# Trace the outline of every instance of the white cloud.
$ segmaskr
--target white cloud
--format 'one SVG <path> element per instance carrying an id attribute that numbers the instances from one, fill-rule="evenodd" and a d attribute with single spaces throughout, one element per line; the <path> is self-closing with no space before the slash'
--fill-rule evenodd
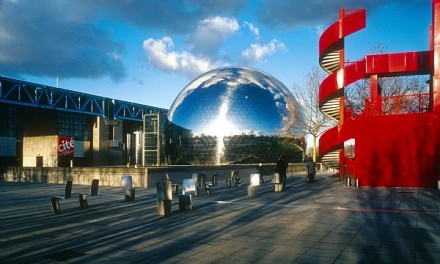
<path id="1" fill-rule="evenodd" d="M 197 56 L 191 53 L 185 51 L 179 52 L 173 51 L 174 47 L 174 41 L 169 37 L 164 37 L 158 40 L 150 38 L 143 42 L 143 48 L 148 54 L 149 60 L 151 64 L 163 70 L 177 72 L 182 72 L 186 75 L 192 78 L 217 67 L 217 64 L 212 62 L 208 57 L 201 56 Z"/>
<path id="2" fill-rule="evenodd" d="M 229 37 L 239 30 L 239 25 L 236 19 L 232 18 L 222 17 L 217 16 L 215 17 L 211 17 L 200 21 L 192 38 L 193 49 L 194 53 L 205 54 L 215 54 L 225 41 Z"/>
<path id="3" fill-rule="evenodd" d="M 196 77 L 208 71 L 226 65 L 220 60 L 215 58 L 219 58 L 219 50 L 226 40 L 241 28 L 236 19 L 216 16 L 200 21 L 196 29 L 189 42 L 192 44 L 191 51 L 176 51 L 173 40 L 167 36 L 160 39 L 149 38 L 143 42 L 143 47 L 147 54 L 150 62 L 154 67 L 167 71 L 173 72 L 182 73 L 191 78 Z M 260 64 L 270 55 L 288 50 L 283 42 L 273 39 L 269 43 L 263 44 L 250 44 L 249 48 L 242 51 L 240 55 L 241 60 L 250 64 Z M 260 38 L 260 34 L 259 29 L 249 22 L 245 22 L 243 27 L 247 27 L 254 34 L 257 39 Z"/>
<path id="4" fill-rule="evenodd" d="M 264 62 L 264 58 L 269 55 L 279 52 L 283 52 L 287 50 L 287 49 L 284 43 L 279 41 L 275 39 L 273 39 L 273 40 L 266 44 L 251 44 L 250 48 L 244 50 L 241 54 L 242 59 L 246 61 L 247 62 L 249 62 L 257 64 Z"/>
<path id="5" fill-rule="evenodd" d="M 317 37 L 320 37 L 324 31 L 325 29 L 324 25 L 320 24 L 320 25 L 315 26 L 315 32 L 316 30 Z"/>
<path id="6" fill-rule="evenodd" d="M 249 27 L 249 29 L 255 36 L 258 41 L 260 39 L 260 35 L 259 28 L 255 27 L 252 23 L 248 22 L 245 22 L 244 25 L 248 27 Z"/>
<path id="7" fill-rule="evenodd" d="M 239 26 L 237 20 L 234 18 L 229 18 L 225 17 L 215 16 L 216 17 L 212 17 L 202 20 L 199 24 L 197 30 L 197 32 L 202 34 L 205 33 L 209 35 L 211 35 L 219 33 L 223 35 L 228 35 L 238 30 Z"/>

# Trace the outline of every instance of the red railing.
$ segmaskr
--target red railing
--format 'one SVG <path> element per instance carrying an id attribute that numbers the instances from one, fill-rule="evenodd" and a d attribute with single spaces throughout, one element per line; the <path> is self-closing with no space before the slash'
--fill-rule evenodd
<path id="1" fill-rule="evenodd" d="M 425 113 L 430 112 L 430 93 L 423 93 L 419 94 L 410 94 L 386 97 L 382 97 L 377 100 L 373 100 L 365 99 L 365 109 L 364 113 L 366 116 L 381 115 L 405 114 L 420 113 Z"/>
<path id="2" fill-rule="evenodd" d="M 366 27 L 366 13 L 365 9 L 356 9 L 349 11 L 345 10 L 345 15 L 343 19 L 337 21 L 325 30 L 320 38 L 319 43 L 319 52 L 320 56 L 325 57 L 329 50 L 333 50 L 334 49 L 333 45 L 340 40 L 349 35 Z"/>

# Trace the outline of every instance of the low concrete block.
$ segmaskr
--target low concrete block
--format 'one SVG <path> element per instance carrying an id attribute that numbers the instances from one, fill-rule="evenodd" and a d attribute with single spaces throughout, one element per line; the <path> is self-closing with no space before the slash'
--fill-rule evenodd
<path id="1" fill-rule="evenodd" d="M 171 207 L 171 200 L 157 200 L 157 214 L 160 216 L 170 216 L 172 212 Z"/>
<path id="2" fill-rule="evenodd" d="M 248 197 L 252 197 L 256 195 L 257 190 L 257 186 L 249 185 L 247 191 Z"/>
<path id="3" fill-rule="evenodd" d="M 80 206 L 83 210 L 84 209 L 88 208 L 88 195 L 86 194 L 79 194 L 79 200 Z"/>
<path id="4" fill-rule="evenodd" d="M 99 183 L 99 179 L 93 179 L 92 181 L 90 195 L 93 196 L 97 196 L 98 194 Z"/>
<path id="5" fill-rule="evenodd" d="M 179 194 L 178 193 L 178 188 L 179 190 L 178 185 L 179 184 L 172 184 L 172 190 L 175 195 Z"/>
<path id="6" fill-rule="evenodd" d="M 60 209 L 59 200 L 62 198 L 58 197 L 51 197 L 51 201 L 52 209 L 54 213 L 60 213 Z"/>
<path id="7" fill-rule="evenodd" d="M 283 190 L 283 184 L 281 183 L 276 183 L 274 184 L 275 188 L 275 192 L 282 192 Z"/>
<path id="8" fill-rule="evenodd" d="M 183 211 L 191 211 L 192 209 L 192 202 L 191 195 L 185 194 L 181 194 L 183 195 L 179 195 L 179 209 Z"/>
<path id="9" fill-rule="evenodd" d="M 125 189 L 124 199 L 126 202 L 130 202 L 135 200 L 135 189 L 133 188 L 131 189 Z"/>
<path id="10" fill-rule="evenodd" d="M 210 195 L 211 193 L 211 188 L 212 184 L 206 183 L 205 182 L 205 186 L 203 187 L 205 187 L 205 191 L 206 195 Z"/>
<path id="11" fill-rule="evenodd" d="M 232 179 L 226 179 L 226 186 L 227 188 L 231 188 L 232 184 Z"/>
<path id="12" fill-rule="evenodd" d="M 351 186 L 351 179 L 348 177 L 346 177 L 345 180 L 345 186 Z"/>

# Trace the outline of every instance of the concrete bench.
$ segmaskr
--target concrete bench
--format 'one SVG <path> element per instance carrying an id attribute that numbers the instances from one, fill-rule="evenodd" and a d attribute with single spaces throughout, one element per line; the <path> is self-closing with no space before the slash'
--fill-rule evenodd
<path id="1" fill-rule="evenodd" d="M 214 173 L 212 176 L 211 182 L 205 181 L 204 184 L 205 192 L 207 195 L 211 194 L 211 192 L 212 186 L 216 186 L 218 183 L 218 173 Z"/>
<path id="2" fill-rule="evenodd" d="M 66 183 L 64 196 L 55 196 L 51 197 L 51 203 L 52 209 L 54 213 L 60 213 L 61 211 L 60 204 L 60 200 L 67 199 L 71 198 L 73 181 L 69 179 Z M 80 207 L 85 210 L 88 206 L 88 195 L 84 193 L 79 193 L 78 195 Z M 92 182 L 90 192 L 90 196 L 94 196 L 98 195 L 98 191 L 99 181 L 98 179 L 93 179 Z"/>
<path id="3" fill-rule="evenodd" d="M 93 179 L 91 184 L 90 191 L 90 196 L 98 196 L 99 180 L 100 179 Z M 88 195 L 84 193 L 80 193 L 79 196 L 79 200 L 81 208 L 86 209 L 88 206 Z"/>
<path id="4" fill-rule="evenodd" d="M 68 180 L 65 185 L 64 194 L 63 196 L 52 196 L 51 199 L 51 203 L 52 209 L 54 213 L 58 213 L 60 212 L 60 208 L 59 201 L 63 199 L 67 199 L 71 198 L 71 195 L 73 182 L 72 180 Z"/>
<path id="5" fill-rule="evenodd" d="M 203 186 L 206 194 L 209 195 L 211 192 L 211 187 L 213 184 L 214 180 L 212 179 L 210 182 L 206 181 L 207 175 L 205 174 L 200 174 L 199 177 L 200 185 L 198 186 Z"/>
<path id="6" fill-rule="evenodd" d="M 229 188 L 232 186 L 232 182 L 235 181 L 235 186 L 237 187 L 241 186 L 241 178 L 238 177 L 238 171 L 231 171 L 231 177 L 232 178 L 226 179 L 226 187 Z"/>
<path id="7" fill-rule="evenodd" d="M 179 209 L 183 211 L 188 211 L 192 210 L 192 199 L 191 194 L 188 193 L 194 192 L 194 195 L 197 196 L 198 192 L 197 179 L 193 178 L 191 179 L 184 179 L 183 182 L 182 193 L 179 197 Z"/>
<path id="8" fill-rule="evenodd" d="M 192 173 L 192 179 L 195 180 L 196 184 L 195 196 L 198 196 L 198 187 L 204 187 L 205 192 L 206 194 L 210 194 L 211 190 L 211 186 L 217 183 L 217 178 L 213 178 L 211 182 L 207 182 L 207 175 L 203 173 L 199 174 L 200 173 Z M 217 176 L 218 178 L 218 175 Z"/>

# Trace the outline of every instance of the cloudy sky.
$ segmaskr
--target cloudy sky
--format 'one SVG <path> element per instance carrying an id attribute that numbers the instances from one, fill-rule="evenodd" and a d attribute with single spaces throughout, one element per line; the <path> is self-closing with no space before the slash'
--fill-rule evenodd
<path id="1" fill-rule="evenodd" d="M 306 73 L 318 64 L 318 40 L 322 31 L 337 19 L 339 9 L 367 8 L 367 28 L 346 39 L 346 59 L 357 60 L 379 45 L 386 48 L 387 52 L 398 52 L 424 50 L 429 48 L 428 37 L 431 20 L 431 0 L 311 0 L 305 1 L 287 0 L 82 0 L 0 0 L 0 75 L 46 85 L 59 87 L 168 109 L 180 91 L 195 78 L 206 71 L 223 66 L 245 66 L 260 69 L 276 77 L 290 89 L 294 83 L 301 83 Z"/>

